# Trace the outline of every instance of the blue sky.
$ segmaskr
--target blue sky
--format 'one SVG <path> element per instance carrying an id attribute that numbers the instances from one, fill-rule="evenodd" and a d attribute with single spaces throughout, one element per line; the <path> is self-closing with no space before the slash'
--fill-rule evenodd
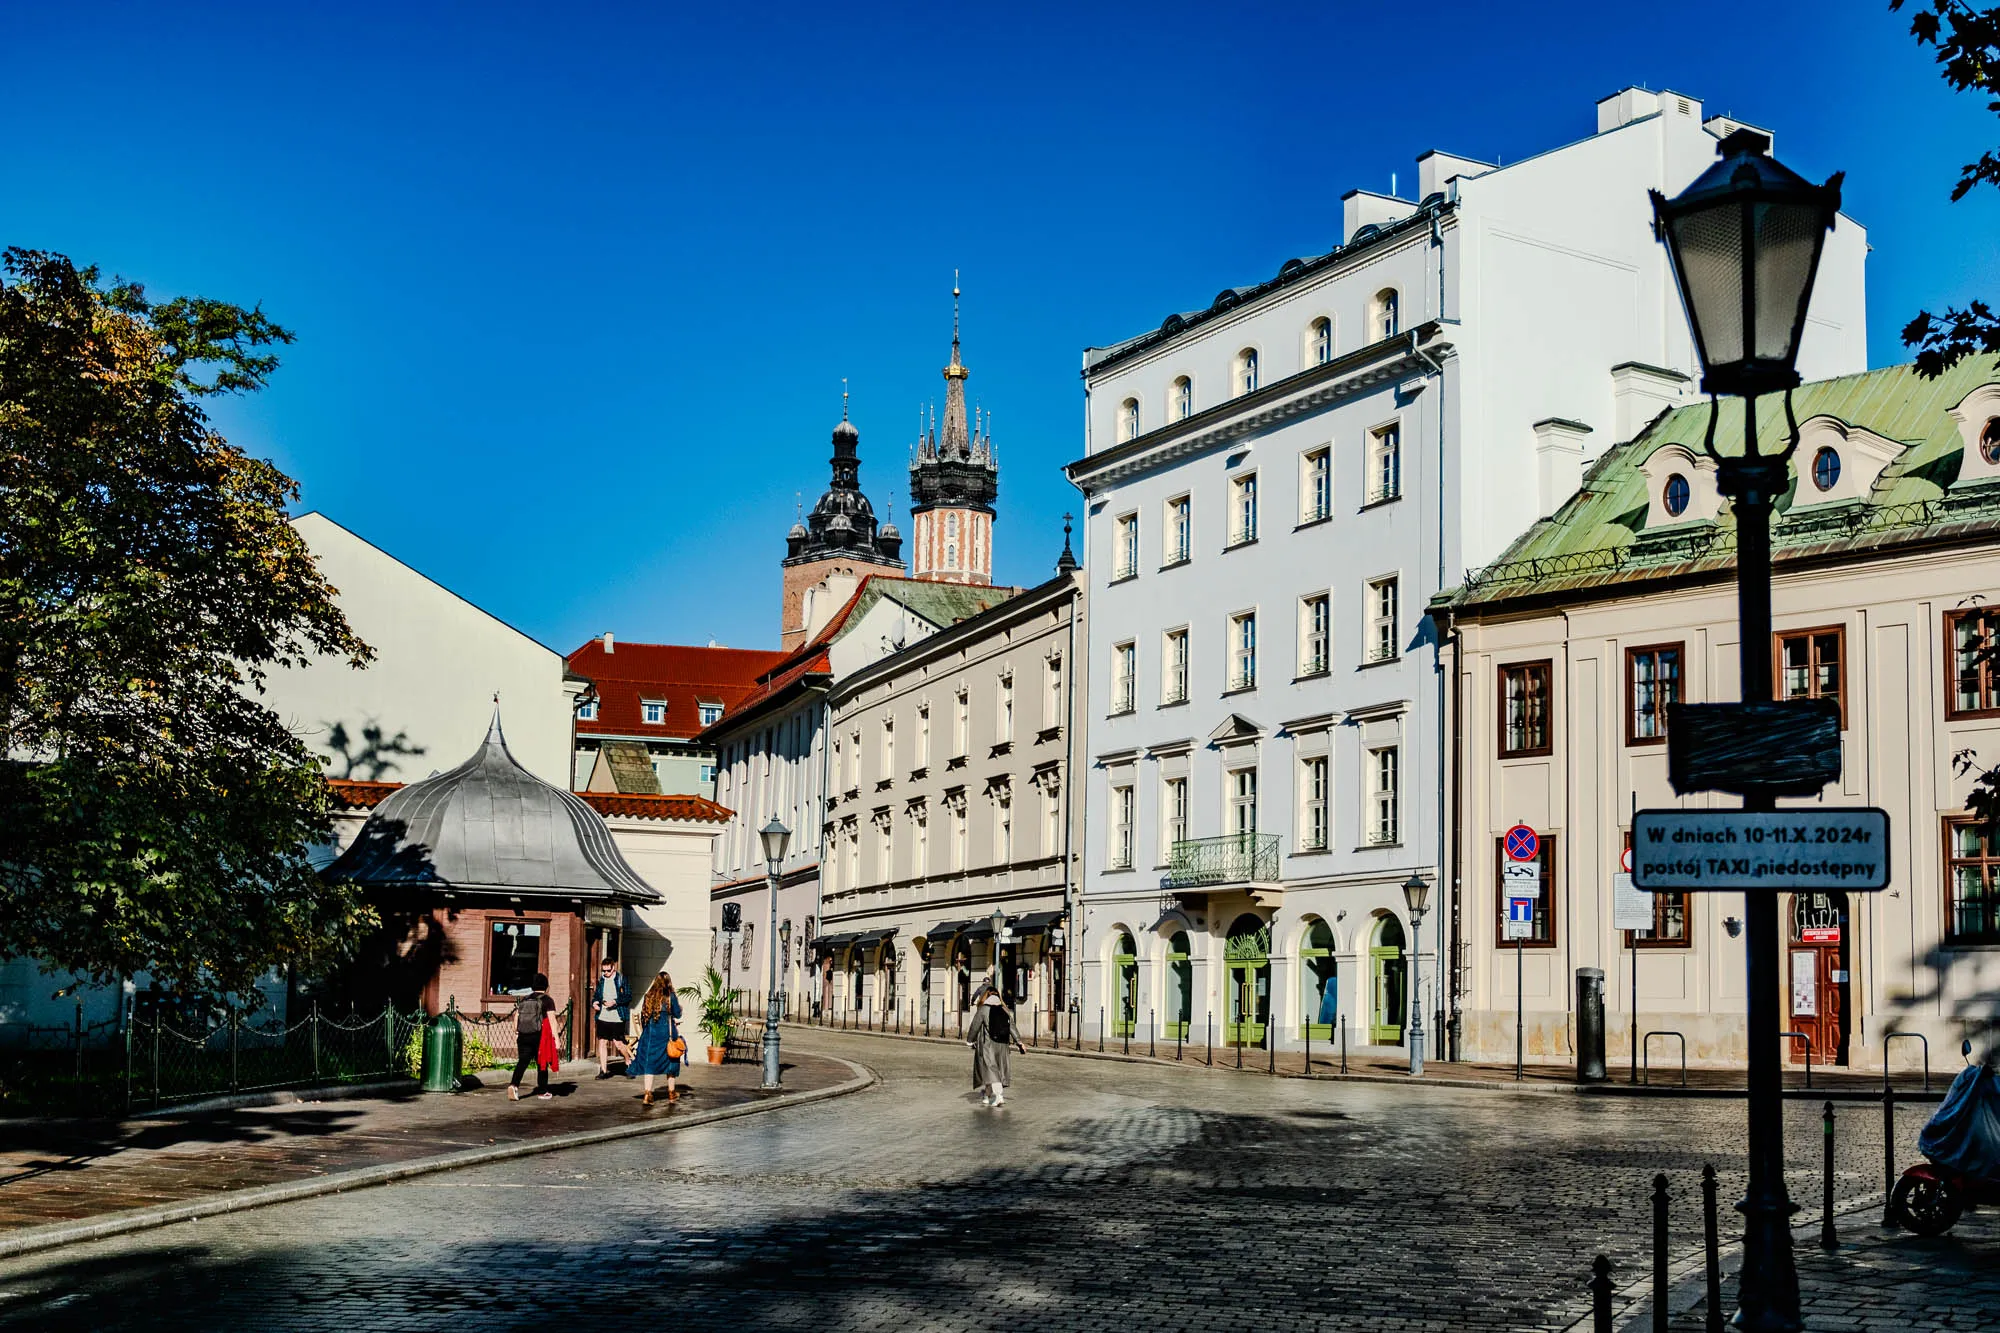
<path id="1" fill-rule="evenodd" d="M 218 411 L 225 432 L 290 471 L 314 507 L 548 644 L 565 650 L 607 628 L 627 639 L 775 646 L 783 530 L 825 486 L 828 437 L 848 377 L 870 497 L 906 512 L 905 460 L 920 404 L 942 399 L 953 268 L 962 269 L 971 396 L 994 412 L 1003 474 L 996 577 L 1027 584 L 1047 576 L 1076 496 L 1058 470 L 1081 449 L 1080 348 L 1121 338 L 1335 240 L 1344 191 L 1412 181 L 1414 156 L 1432 147 L 1508 161 L 1591 133 L 1595 99 L 1629 83 L 1672 88 L 1776 131 L 1781 156 L 1809 177 L 1847 170 L 1846 210 L 1870 228 L 1870 364 L 1903 359 L 1896 331 L 1918 307 L 2000 294 L 2000 192 L 1948 203 L 1957 168 L 2000 140 L 2000 121 L 1946 88 L 1885 3 L 1281 5 L 825 6 L 669 7 L 40 5 L 11 0 L 0 13 L 8 75 L 0 85 L 0 243 L 57 249 L 168 294 L 194 292 L 263 307 L 299 335 L 269 391 Z"/>

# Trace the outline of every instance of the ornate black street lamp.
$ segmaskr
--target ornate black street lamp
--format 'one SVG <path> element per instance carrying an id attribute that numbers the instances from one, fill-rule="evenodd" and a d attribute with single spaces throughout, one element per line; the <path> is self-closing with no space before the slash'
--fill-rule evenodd
<path id="1" fill-rule="evenodd" d="M 1420 983 L 1421 924 L 1427 905 L 1429 886 L 1421 875 L 1413 872 L 1402 888 L 1412 920 L 1409 989 L 1406 1007 L 1410 1016 L 1409 1043 L 1409 1072 L 1414 1076 L 1420 1076 L 1424 1069 L 1425 1034 L 1423 1029 L 1422 998 Z"/>
<path id="2" fill-rule="evenodd" d="M 780 868 L 788 847 L 791 831 L 774 816 L 759 832 L 766 863 L 770 918 L 768 934 L 770 941 L 770 965 L 767 981 L 767 1010 L 763 1044 L 763 1074 L 762 1089 L 775 1091 L 781 1087 L 780 1042 L 779 955 L 778 895 Z"/>
<path id="3" fill-rule="evenodd" d="M 1789 486 L 1789 461 L 1799 438 L 1789 392 L 1801 382 L 1795 363 L 1825 235 L 1836 223 L 1842 174 L 1817 187 L 1768 156 L 1769 136 L 1742 128 L 1720 140 L 1718 161 L 1672 201 L 1653 191 L 1656 233 L 1666 242 L 1704 372 L 1700 387 L 1712 396 L 1706 450 L 1717 466 L 1718 489 L 1733 502 L 1738 542 L 1739 667 L 1744 704 L 1769 703 L 1773 692 L 1770 522 L 1774 502 Z M 1769 1333 L 1802 1329 L 1789 1219 L 1794 1211 L 1784 1181 L 1779 999 L 1777 891 L 1746 893 L 1748 1089 L 1748 1184 L 1738 1208 L 1746 1220 L 1735 1327 Z M 1781 452 L 1758 452 L 1755 398 L 1783 391 L 1790 436 Z M 1719 394 L 1743 397 L 1745 436 L 1742 456 L 1722 456 L 1713 446 Z M 1774 810 L 1776 795 L 1749 791 L 1743 798 L 1747 810 Z"/>

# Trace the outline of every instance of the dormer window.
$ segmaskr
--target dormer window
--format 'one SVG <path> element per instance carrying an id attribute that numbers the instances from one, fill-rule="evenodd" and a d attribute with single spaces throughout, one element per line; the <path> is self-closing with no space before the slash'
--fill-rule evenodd
<path id="1" fill-rule="evenodd" d="M 578 719 L 585 721 L 595 721 L 598 716 L 599 703 L 597 699 L 591 698 L 580 705 L 577 711 Z"/>
<path id="2" fill-rule="evenodd" d="M 1812 465 L 1812 479 L 1815 486 L 1821 492 L 1831 491 L 1838 482 L 1841 474 L 1841 462 L 1839 452 L 1830 446 L 1823 446 L 1815 452 Z"/>
<path id="3" fill-rule="evenodd" d="M 649 701 L 642 701 L 642 722 L 647 725 L 665 725 L 667 718 L 667 704 L 663 701 Z"/>
<path id="4" fill-rule="evenodd" d="M 1979 452 L 1982 459 L 1990 465 L 2000 465 L 2000 417 L 1994 417 L 1987 421 L 1980 437 Z"/>
<path id="5" fill-rule="evenodd" d="M 698 705 L 699 721 L 704 726 L 708 726 L 720 721 L 724 712 L 724 707 L 721 703 L 703 702 Z"/>
<path id="6" fill-rule="evenodd" d="M 1691 487 L 1686 477 L 1678 472 L 1669 477 L 1663 489 L 1663 508 L 1669 518 L 1680 518 L 1687 510 L 1691 495 Z"/>
<path id="7" fill-rule="evenodd" d="M 1798 475 L 1790 510 L 1866 501 L 1884 471 L 1902 452 L 1905 445 L 1828 415 L 1819 415 L 1800 424 L 1795 466 Z"/>
<path id="8" fill-rule="evenodd" d="M 2000 480 L 2000 384 L 1988 383 L 1976 387 L 1947 412 L 1959 431 L 1963 446 L 1958 476 L 1952 484 L 1954 488 Z"/>

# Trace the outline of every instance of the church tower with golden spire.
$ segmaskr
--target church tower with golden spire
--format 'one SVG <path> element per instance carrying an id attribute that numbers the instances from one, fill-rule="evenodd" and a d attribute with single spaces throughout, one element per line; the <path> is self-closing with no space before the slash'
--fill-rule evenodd
<path id="1" fill-rule="evenodd" d="M 911 564 L 914 578 L 984 586 L 992 582 L 992 532 L 997 494 L 997 466 L 990 434 L 990 413 L 968 420 L 964 388 L 970 370 L 962 363 L 959 321 L 959 289 L 955 274 L 953 335 L 950 365 L 943 369 L 947 395 L 941 434 L 934 423 L 928 431 L 921 431 L 911 466 Z"/>

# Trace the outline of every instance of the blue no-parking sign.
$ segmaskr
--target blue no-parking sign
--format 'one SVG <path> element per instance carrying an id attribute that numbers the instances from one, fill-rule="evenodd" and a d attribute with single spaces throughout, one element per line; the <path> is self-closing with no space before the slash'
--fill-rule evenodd
<path id="1" fill-rule="evenodd" d="M 1504 846 L 1507 857 L 1515 861 L 1531 861 L 1537 858 L 1539 851 L 1539 838 L 1535 831 L 1525 824 L 1517 824 L 1508 830 L 1504 839 Z"/>

